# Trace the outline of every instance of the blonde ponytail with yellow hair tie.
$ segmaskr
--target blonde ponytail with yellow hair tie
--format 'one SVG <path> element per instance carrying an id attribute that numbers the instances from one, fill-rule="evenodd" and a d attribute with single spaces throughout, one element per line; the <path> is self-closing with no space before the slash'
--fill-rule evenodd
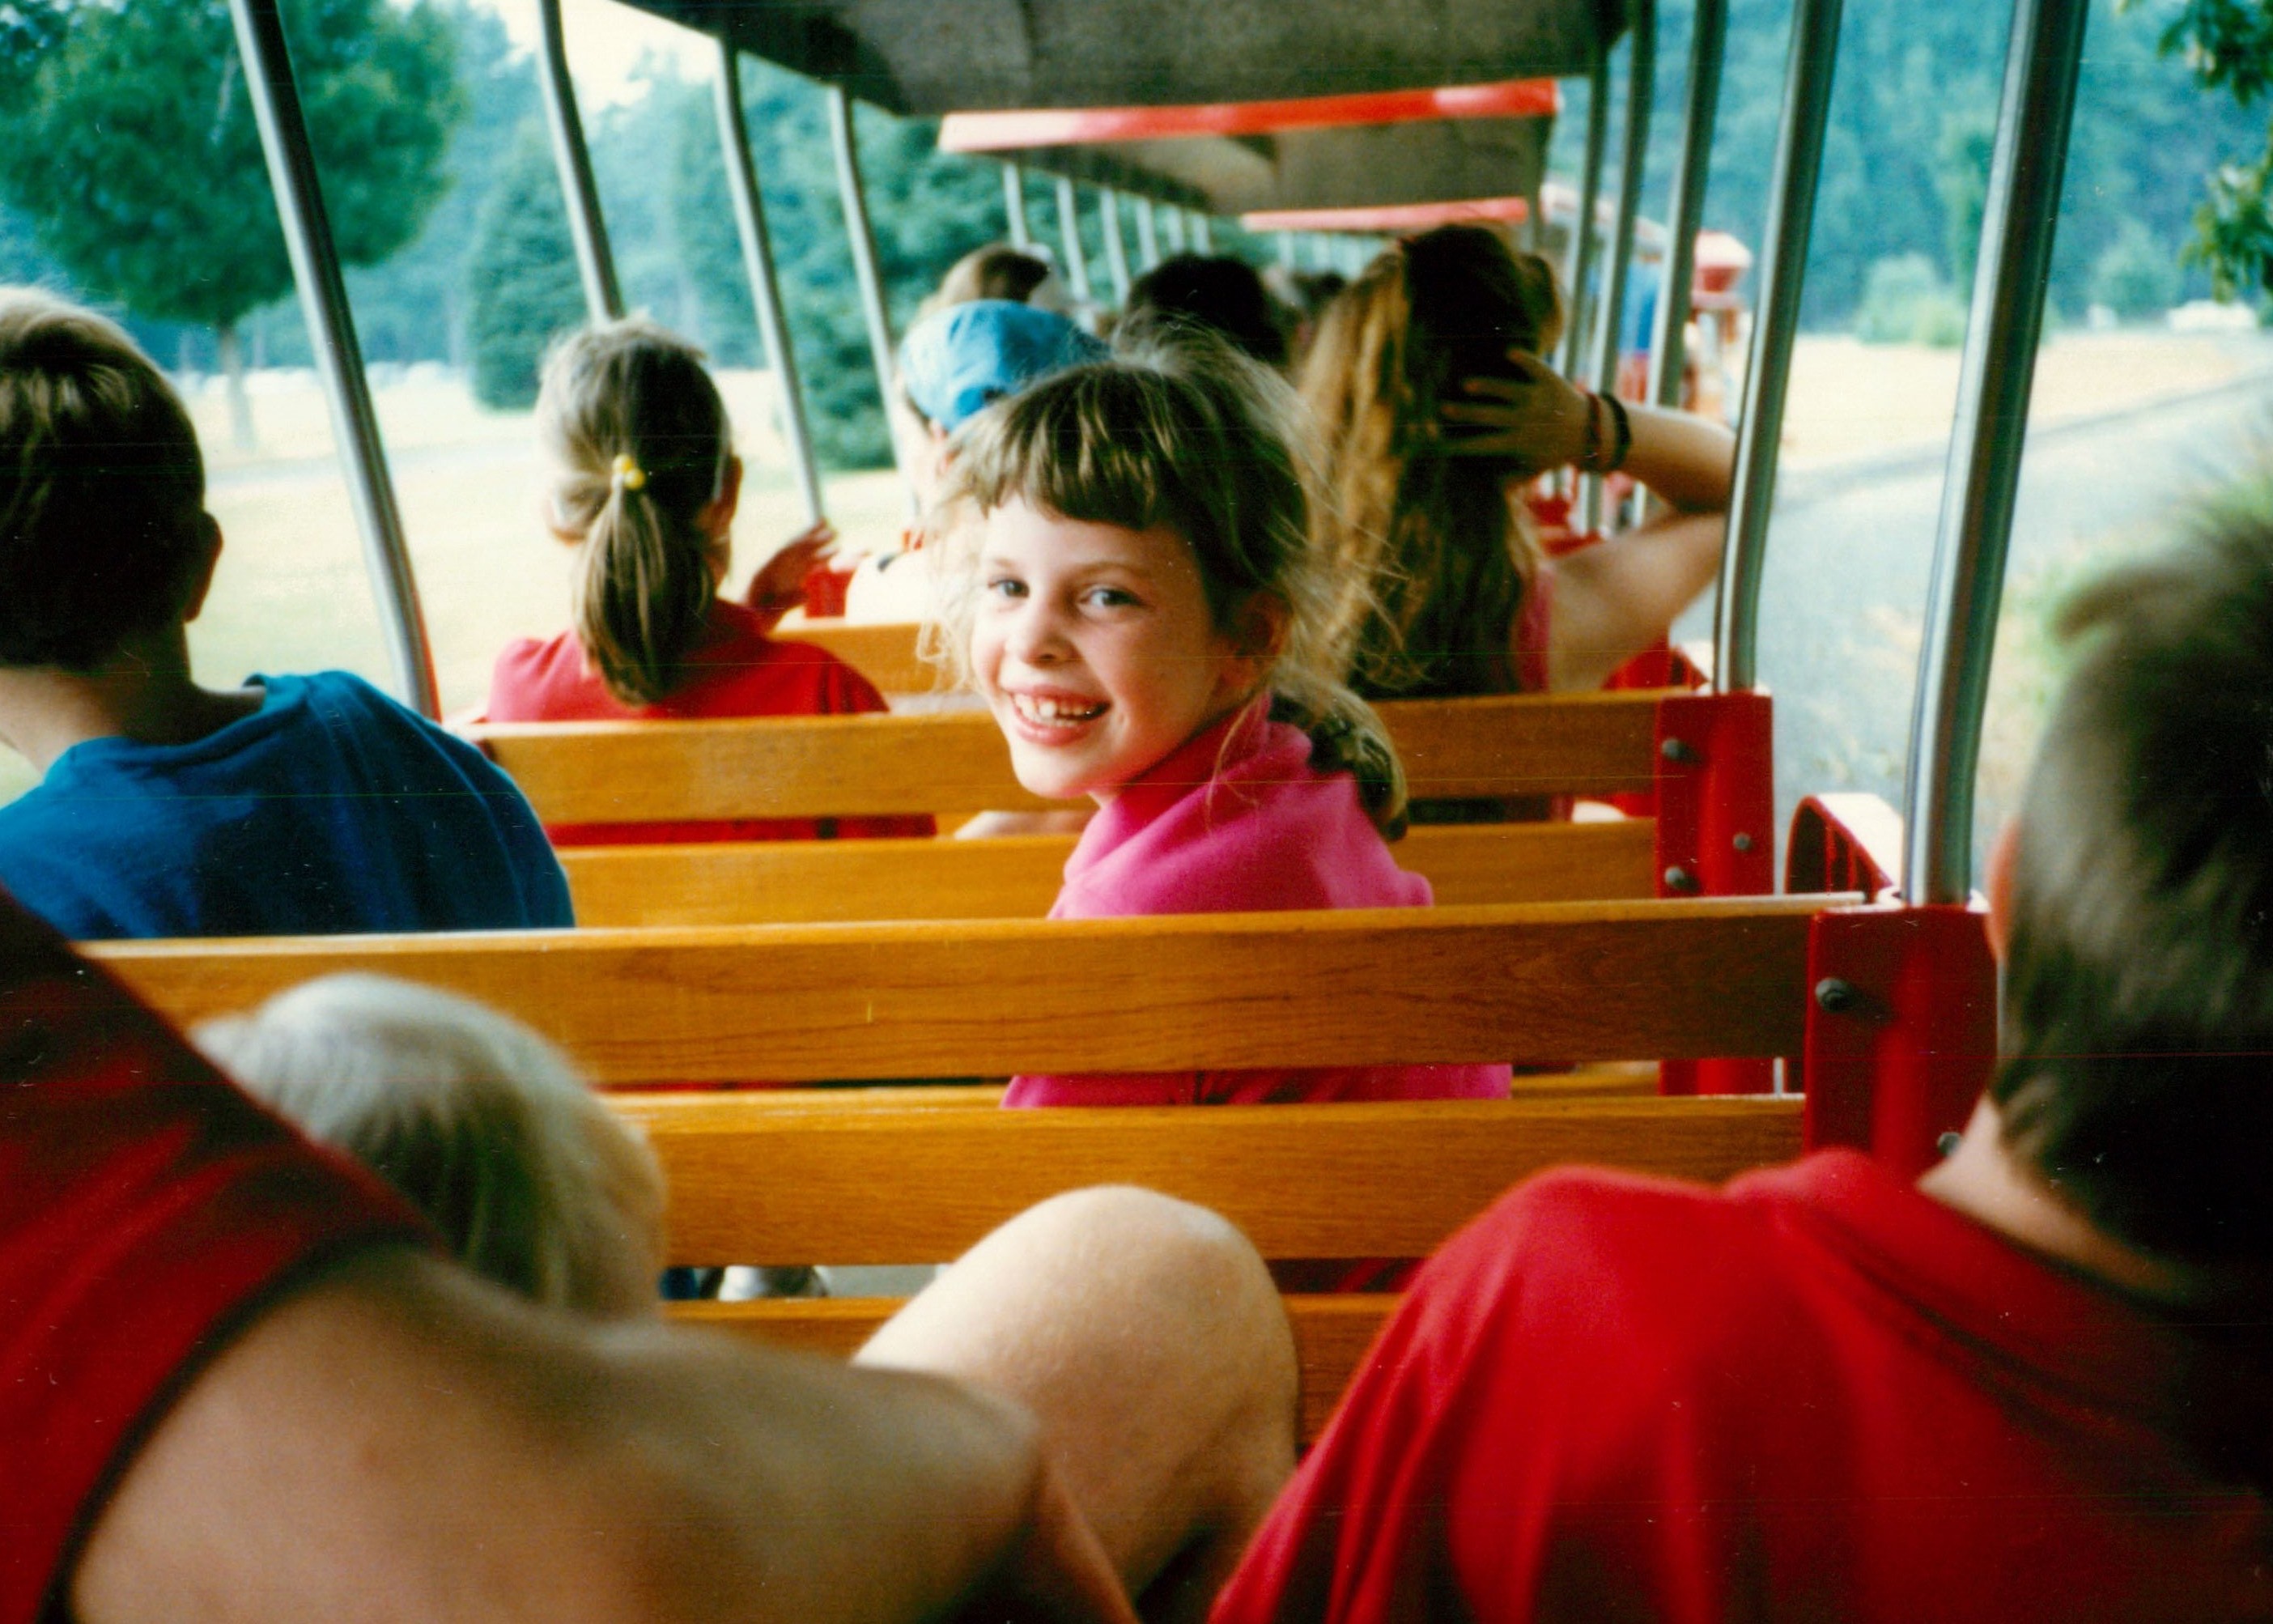
<path id="1" fill-rule="evenodd" d="M 618 454 L 612 461 L 611 485 L 621 490 L 637 491 L 642 489 L 647 482 L 647 475 L 628 454 Z"/>

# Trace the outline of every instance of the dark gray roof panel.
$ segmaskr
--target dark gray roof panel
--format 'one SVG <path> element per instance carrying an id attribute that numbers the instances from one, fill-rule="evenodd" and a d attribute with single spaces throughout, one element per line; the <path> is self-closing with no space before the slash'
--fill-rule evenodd
<path id="1" fill-rule="evenodd" d="M 959 110 L 1245 102 L 1583 74 L 1597 46 L 1624 30 L 1625 0 L 631 0 L 642 9 L 717 35 L 796 71 L 843 85 L 861 99 L 896 112 L 928 116 Z"/>
<path id="2" fill-rule="evenodd" d="M 987 154 L 1222 216 L 1268 210 L 1384 206 L 1530 195 L 1542 178 L 1551 121 L 1475 119 L 1290 132 L 1270 137 L 1203 137 L 1028 149 Z"/>

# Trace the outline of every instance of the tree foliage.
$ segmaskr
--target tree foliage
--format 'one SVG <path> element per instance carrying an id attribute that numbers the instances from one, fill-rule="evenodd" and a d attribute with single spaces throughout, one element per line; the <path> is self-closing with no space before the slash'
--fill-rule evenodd
<path id="1" fill-rule="evenodd" d="M 2217 164 L 2202 183 L 2206 195 L 2195 209 L 2187 259 L 2208 267 L 2221 297 L 2246 288 L 2273 291 L 2273 130 L 2269 130 L 2254 154 Z M 2204 90 L 2224 93 L 2241 109 L 2254 109 L 2273 86 L 2273 0 L 2187 0 L 2164 27 L 2159 43 L 2164 55 L 2181 56 Z M 2141 0 L 2118 0 L 2123 10 L 2134 9 Z"/>
<path id="2" fill-rule="evenodd" d="M 116 300 L 141 317 L 197 322 L 225 331 L 289 289 L 289 271 L 225 0 L 120 4 L 11 0 L 0 15 L 10 65 L 0 83 L 13 104 L 9 140 L 0 144 L 0 191 L 32 221 L 39 244 L 89 294 Z M 370 265 L 409 243 L 446 185 L 439 161 L 464 102 L 454 75 L 454 29 L 429 4 L 401 10 L 385 0 L 286 0 L 285 19 L 334 235 L 345 262 Z"/>
<path id="3" fill-rule="evenodd" d="M 469 334 L 474 394 L 483 404 L 498 409 L 525 408 L 536 398 L 542 357 L 551 339 L 580 324 L 586 313 L 578 272 L 573 258 L 565 207 L 544 132 L 533 119 L 523 126 L 481 212 L 469 265 Z"/>

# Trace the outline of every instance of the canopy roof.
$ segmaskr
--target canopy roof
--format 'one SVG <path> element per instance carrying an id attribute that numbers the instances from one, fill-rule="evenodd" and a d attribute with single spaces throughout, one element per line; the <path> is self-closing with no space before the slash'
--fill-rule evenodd
<path id="1" fill-rule="evenodd" d="M 1224 216 L 1269 212 L 1429 204 L 1496 197 L 1521 197 L 1536 189 L 1543 173 L 1551 119 L 1448 119 L 1425 123 L 1298 130 L 1271 135 L 1150 139 L 1001 151 L 994 154 L 1039 169 Z"/>
<path id="2" fill-rule="evenodd" d="M 844 86 L 860 99 L 896 113 L 934 117 L 958 110 L 1263 102 L 1582 74 L 1625 26 L 1625 0 L 631 0 L 644 10 L 711 34 L 796 71 Z"/>

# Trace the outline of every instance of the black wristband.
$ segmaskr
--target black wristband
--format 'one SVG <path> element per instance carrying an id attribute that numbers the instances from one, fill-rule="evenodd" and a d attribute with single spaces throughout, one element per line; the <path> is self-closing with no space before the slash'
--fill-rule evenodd
<path id="1" fill-rule="evenodd" d="M 1623 467 L 1631 450 L 1632 440 L 1632 425 L 1628 411 L 1623 402 L 1613 393 L 1602 397 L 1609 406 L 1613 419 L 1614 440 L 1612 452 L 1604 472 L 1614 472 Z"/>

